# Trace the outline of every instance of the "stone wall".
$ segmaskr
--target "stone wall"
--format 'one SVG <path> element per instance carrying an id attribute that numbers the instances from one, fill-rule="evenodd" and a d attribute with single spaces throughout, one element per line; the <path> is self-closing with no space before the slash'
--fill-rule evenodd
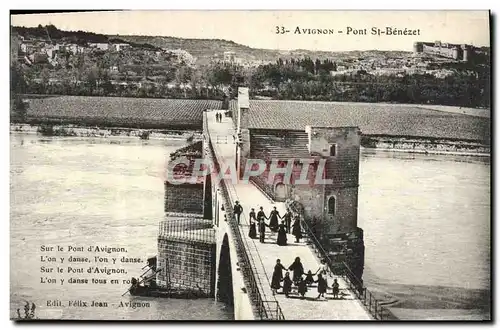
<path id="1" fill-rule="evenodd" d="M 204 187 L 203 183 L 197 184 L 189 184 L 189 183 L 177 185 L 165 182 L 165 212 L 193 214 L 203 214 L 204 198 Z"/>
<path id="2" fill-rule="evenodd" d="M 269 164 L 274 160 L 283 160 L 281 161 L 297 160 L 301 158 L 311 158 L 307 150 L 307 143 L 308 139 L 306 133 L 301 131 L 267 130 L 251 129 L 249 135 L 250 159 L 259 159 L 265 161 L 268 165 L 265 171 L 252 181 L 263 191 L 269 196 L 274 199 L 276 198 L 275 190 L 276 184 L 283 181 L 283 176 L 276 176 L 270 184 L 268 180 L 269 176 L 268 172 L 270 168 Z M 292 166 L 291 183 L 300 177 L 301 171 L 301 166 Z M 291 194 L 291 186 L 287 185 L 288 194 Z M 311 167 L 310 177 L 314 172 Z"/>
<path id="3" fill-rule="evenodd" d="M 162 270 L 157 274 L 157 282 L 159 286 L 166 287 L 170 282 L 171 288 L 176 289 L 190 291 L 192 290 L 197 291 L 202 290 L 206 297 L 214 297 L 215 279 L 215 273 L 216 247 L 215 243 L 210 243 L 198 241 L 177 239 L 165 237 L 158 237 L 158 263 L 157 267 Z"/>
<path id="4" fill-rule="evenodd" d="M 304 216 L 309 219 L 314 217 L 323 222 L 320 225 L 324 234 L 346 233 L 355 230 L 357 226 L 357 213 L 359 170 L 360 144 L 361 135 L 358 128 L 352 127 L 330 128 L 315 127 L 307 131 L 263 130 L 251 129 L 250 134 L 251 158 L 263 160 L 268 164 L 266 171 L 252 180 L 260 189 L 274 200 L 281 201 L 276 192 L 276 183 L 285 182 L 286 199 L 290 198 L 299 202 L 304 206 Z M 269 163 L 276 160 L 295 161 L 304 158 L 314 161 L 314 165 L 309 165 L 308 183 L 297 183 L 302 171 L 301 163 L 289 164 L 284 164 L 280 167 L 290 166 L 291 172 L 291 181 L 284 180 L 284 175 L 276 176 L 273 181 L 269 183 Z M 330 215 L 328 208 L 328 201 L 332 196 L 335 200 L 335 212 Z M 320 159 L 325 161 L 324 171 L 317 174 L 317 164 Z M 328 184 L 318 184 L 315 179 L 328 179 L 332 182 Z M 336 148 L 334 155 L 330 154 L 332 145 Z"/>
<path id="5" fill-rule="evenodd" d="M 325 233 L 328 234 L 347 233 L 356 229 L 357 225 L 358 186 L 338 188 L 331 186 L 325 186 L 325 214 L 324 218 L 325 222 Z M 331 214 L 328 209 L 328 201 L 332 196 L 335 201 L 335 214 Z"/>
<path id="6" fill-rule="evenodd" d="M 324 235 L 348 233 L 357 229 L 357 222 L 360 144 L 361 134 L 358 128 L 350 127 L 329 128 L 325 127 L 311 127 L 307 129 L 309 137 L 309 152 L 326 160 L 324 178 L 331 181 L 331 183 L 321 185 L 309 191 L 304 189 L 299 190 L 299 195 L 305 201 L 301 201 L 305 208 L 306 217 L 316 216 L 320 222 L 321 231 Z M 334 211 L 332 214 L 328 208 L 330 197 L 334 203 Z M 308 214 L 307 209 L 309 205 L 313 206 Z"/>
<path id="7" fill-rule="evenodd" d="M 323 195 L 324 185 L 293 185 L 291 188 L 291 199 L 301 203 L 304 208 L 304 215 L 306 219 L 311 219 L 315 217 L 320 220 L 323 216 L 324 200 Z"/>

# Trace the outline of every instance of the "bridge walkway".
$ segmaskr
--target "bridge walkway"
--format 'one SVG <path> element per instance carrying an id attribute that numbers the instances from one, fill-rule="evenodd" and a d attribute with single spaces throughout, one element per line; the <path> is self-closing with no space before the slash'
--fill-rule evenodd
<path id="1" fill-rule="evenodd" d="M 248 234 L 249 227 L 248 214 L 253 206 L 257 212 L 261 205 L 267 215 L 275 205 L 282 216 L 285 211 L 285 203 L 276 203 L 270 200 L 254 185 L 250 183 L 233 183 L 229 180 L 224 180 L 233 201 L 238 200 L 241 204 L 244 211 L 241 217 L 240 232 L 254 260 L 257 260 L 255 275 L 260 277 L 264 292 L 262 294 L 266 297 L 272 297 L 272 292 L 270 286 L 271 279 L 276 259 L 281 259 L 282 264 L 286 267 L 290 266 L 296 257 L 300 257 L 306 272 L 310 270 L 314 273 L 320 267 L 320 262 L 312 250 L 303 239 L 297 244 L 293 235 L 287 235 L 287 246 L 277 246 L 276 241 L 276 234 L 268 230 L 266 234 L 265 243 L 260 243 L 259 239 L 249 239 Z M 310 287 L 304 299 L 300 299 L 295 287 L 288 299 L 279 292 L 274 298 L 278 301 L 286 320 L 369 320 L 373 319 L 360 302 L 350 290 L 346 282 L 340 277 L 336 277 L 340 287 L 340 292 L 345 294 L 343 299 L 333 299 L 330 289 L 326 295 L 326 300 L 315 300 L 318 295 L 316 285 Z M 233 137 L 232 118 L 223 118 L 222 124 L 215 121 L 215 112 L 207 112 L 207 124 L 210 137 L 219 164 L 235 163 L 236 146 Z M 334 282 L 331 276 L 327 279 L 329 287 Z"/>

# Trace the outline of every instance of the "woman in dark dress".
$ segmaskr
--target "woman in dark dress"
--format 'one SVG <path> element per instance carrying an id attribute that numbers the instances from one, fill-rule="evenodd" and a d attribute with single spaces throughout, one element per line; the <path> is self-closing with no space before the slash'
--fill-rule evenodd
<path id="1" fill-rule="evenodd" d="M 281 288 L 281 284 L 280 283 L 283 277 L 283 275 L 282 271 L 287 269 L 281 264 L 280 259 L 277 259 L 276 264 L 274 268 L 273 274 L 272 276 L 271 287 L 273 294 L 274 295 L 275 295 L 277 290 Z"/>
<path id="2" fill-rule="evenodd" d="M 301 280 L 302 276 L 304 273 L 304 269 L 299 257 L 296 257 L 295 261 L 292 264 L 289 268 L 289 270 L 293 271 L 293 282 L 296 284 Z"/>
<path id="3" fill-rule="evenodd" d="M 249 220 L 257 221 L 255 210 L 254 208 L 251 208 L 251 210 L 249 214 Z"/>
<path id="4" fill-rule="evenodd" d="M 292 216 L 291 212 L 287 210 L 287 212 L 283 215 L 282 219 L 284 219 L 286 231 L 288 234 L 291 233 L 291 228 Z"/>
<path id="5" fill-rule="evenodd" d="M 287 244 L 287 237 L 286 233 L 285 224 L 283 223 L 279 225 L 277 240 L 277 244 L 280 246 L 286 246 Z"/>
<path id="6" fill-rule="evenodd" d="M 290 280 L 289 272 L 286 272 L 283 281 L 283 293 L 284 293 L 287 298 L 292 290 L 292 283 L 293 285 L 291 278 Z"/>
<path id="7" fill-rule="evenodd" d="M 296 239 L 295 243 L 296 242 L 297 244 L 302 237 L 302 234 L 300 222 L 300 218 L 298 217 L 296 217 L 292 227 L 292 233 L 295 237 Z"/>
<path id="8" fill-rule="evenodd" d="M 319 299 L 321 297 L 325 298 L 324 294 L 326 293 L 328 286 L 327 287 L 327 282 L 325 278 L 324 279 L 322 273 L 318 274 L 318 279 L 314 282 L 318 283 L 318 297 L 315 299 Z"/>
<path id="9" fill-rule="evenodd" d="M 273 207 L 273 209 L 270 214 L 269 218 L 270 220 L 269 224 L 269 228 L 274 232 L 277 232 L 279 227 L 279 220 L 280 216 L 278 211 L 277 211 L 276 207 Z"/>
<path id="10" fill-rule="evenodd" d="M 253 239 L 257 238 L 256 226 L 256 222 L 252 220 L 249 221 L 251 221 L 249 231 L 249 237 Z"/>

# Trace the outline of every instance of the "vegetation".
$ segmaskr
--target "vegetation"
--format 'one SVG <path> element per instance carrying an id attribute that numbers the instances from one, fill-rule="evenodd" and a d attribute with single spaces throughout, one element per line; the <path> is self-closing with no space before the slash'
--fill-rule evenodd
<path id="1" fill-rule="evenodd" d="M 21 315 L 19 307 L 17 310 L 17 321 L 27 320 L 31 320 L 36 319 L 35 315 L 36 307 L 34 303 L 31 304 L 31 308 L 30 305 L 27 301 L 26 304 L 24 307 L 24 316 Z"/>
<path id="2" fill-rule="evenodd" d="M 484 68 L 473 71 L 465 66 L 460 70 L 451 75 L 444 78 L 438 78 L 429 74 L 423 74 L 379 76 L 372 75 L 363 70 L 350 74 L 330 75 L 329 71 L 336 71 L 336 63 L 328 60 L 315 62 L 307 59 L 286 61 L 278 60 L 276 64 L 271 64 L 259 67 L 246 83 L 250 85 L 250 91 L 254 96 L 263 95 L 276 99 L 335 101 L 373 102 L 385 102 L 447 105 L 471 107 L 490 107 L 490 90 L 489 69 Z"/>
<path id="3" fill-rule="evenodd" d="M 76 132 L 74 130 L 61 127 L 62 128 L 54 128 L 53 124 L 43 123 L 38 127 L 37 132 L 42 135 L 45 136 L 77 136 Z"/>
<path id="4" fill-rule="evenodd" d="M 142 131 L 139 136 L 141 140 L 149 140 L 150 134 L 152 132 L 148 131 Z"/>
<path id="5" fill-rule="evenodd" d="M 26 118 L 28 106 L 23 100 L 20 94 L 26 92 L 26 83 L 24 79 L 23 74 L 18 65 L 11 68 L 11 80 L 10 103 L 10 112 L 11 116 L 14 121 L 24 121 Z"/>

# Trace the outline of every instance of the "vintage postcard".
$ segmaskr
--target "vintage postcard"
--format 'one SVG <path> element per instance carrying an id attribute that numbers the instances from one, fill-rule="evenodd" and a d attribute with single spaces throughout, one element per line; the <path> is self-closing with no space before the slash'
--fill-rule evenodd
<path id="1" fill-rule="evenodd" d="M 491 215 L 490 208 L 491 82 L 490 13 L 486 11 L 324 11 L 128 11 L 10 14 L 10 319 L 15 320 L 279 320 L 380 321 L 405 320 L 491 320 Z"/>

